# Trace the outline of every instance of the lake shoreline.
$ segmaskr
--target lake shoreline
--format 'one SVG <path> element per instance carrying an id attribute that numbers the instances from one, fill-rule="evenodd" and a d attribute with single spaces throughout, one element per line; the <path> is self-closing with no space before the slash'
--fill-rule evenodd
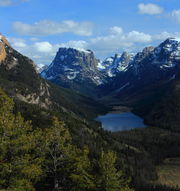
<path id="1" fill-rule="evenodd" d="M 111 111 L 110 109 L 110 111 L 106 114 L 110 113 L 108 114 L 119 114 L 127 112 L 132 112 L 132 108 L 131 108 L 124 106 L 113 106 Z"/>
<path id="2" fill-rule="evenodd" d="M 106 130 L 113 132 L 128 130 L 131 130 L 137 128 L 143 128 L 147 126 L 144 123 L 143 119 L 129 111 L 129 108 L 116 107 L 116 110 L 112 112 L 106 114 L 98 117 L 95 119 L 100 122 L 101 122 L 101 127 Z M 128 108 L 128 112 L 127 110 Z M 127 112 L 124 112 L 125 111 Z"/>

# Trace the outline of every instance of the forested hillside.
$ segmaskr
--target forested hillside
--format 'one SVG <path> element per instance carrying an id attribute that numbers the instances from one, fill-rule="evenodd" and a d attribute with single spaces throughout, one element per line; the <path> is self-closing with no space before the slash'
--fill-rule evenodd
<path id="1" fill-rule="evenodd" d="M 0 141 L 1 139 L 0 148 L 0 189 L 13 191 L 18 190 L 24 190 L 28 191 L 39 190 L 115 190 L 130 191 L 129 185 L 129 181 L 125 178 L 123 174 L 116 165 L 117 159 L 116 153 L 112 151 L 103 151 L 103 147 L 97 159 L 91 159 L 88 146 L 84 145 L 84 147 L 80 149 L 77 145 L 73 144 L 71 135 L 68 129 L 62 121 L 59 121 L 57 117 L 52 117 L 49 128 L 36 128 L 32 126 L 30 121 L 25 121 L 20 113 L 14 114 L 13 112 L 14 102 L 0 89 L 0 113 L 1 117 L 0 124 Z"/>

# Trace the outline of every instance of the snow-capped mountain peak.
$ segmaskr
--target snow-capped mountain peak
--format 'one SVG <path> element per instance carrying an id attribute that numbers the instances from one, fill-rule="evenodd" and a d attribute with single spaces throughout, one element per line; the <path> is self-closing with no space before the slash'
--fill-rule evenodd
<path id="1" fill-rule="evenodd" d="M 126 52 L 124 52 L 120 55 L 121 54 L 115 54 L 115 56 L 113 57 L 109 57 L 104 60 L 101 64 L 101 65 L 100 69 L 104 71 L 109 77 L 113 77 L 117 75 L 117 73 L 121 72 L 125 72 L 128 68 L 129 67 L 132 60 L 133 60 L 134 54 Z"/>
<path id="2" fill-rule="evenodd" d="M 180 39 L 176 38 L 169 38 L 156 47 L 146 47 L 140 52 L 136 54 L 125 52 L 107 58 L 103 61 L 97 60 L 94 54 L 91 50 L 86 50 L 70 48 L 60 48 L 56 56 L 53 61 L 48 67 L 40 73 L 43 77 L 57 84 L 77 90 L 82 93 L 82 90 L 92 94 L 93 89 L 100 86 L 103 87 L 110 83 L 111 88 L 116 88 L 122 92 L 126 89 L 138 86 L 143 86 L 150 83 L 155 83 L 161 80 L 169 81 L 170 80 L 174 80 L 178 74 L 177 72 L 180 68 Z M 109 87 L 105 89 L 108 90 Z"/>
<path id="3" fill-rule="evenodd" d="M 78 87 L 80 88 L 79 84 L 86 89 L 90 88 L 92 86 L 97 86 L 103 83 L 104 79 L 104 74 L 100 73 L 99 69 L 98 71 L 98 65 L 100 68 L 101 62 L 97 59 L 96 59 L 94 54 L 91 50 L 87 50 L 74 48 L 60 48 L 57 53 L 56 56 L 53 61 L 49 66 L 49 67 L 41 72 L 41 76 L 46 79 L 50 80 L 65 87 L 71 87 L 76 90 L 79 90 Z M 88 86 L 87 84 L 89 84 L 89 88 Z M 73 85 L 76 84 L 78 85 Z"/>

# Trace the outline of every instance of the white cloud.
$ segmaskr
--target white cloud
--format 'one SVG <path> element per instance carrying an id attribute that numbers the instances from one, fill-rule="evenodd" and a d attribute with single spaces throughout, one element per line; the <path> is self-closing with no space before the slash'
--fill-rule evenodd
<path id="1" fill-rule="evenodd" d="M 180 9 L 178 10 L 173 10 L 171 14 L 172 18 L 178 23 L 180 23 Z"/>
<path id="2" fill-rule="evenodd" d="M 162 32 L 158 34 L 152 36 L 152 39 L 155 40 L 163 41 L 167 39 L 168 38 L 180 38 L 180 32 L 170 33 L 166 31 L 165 31 L 163 32 Z"/>
<path id="3" fill-rule="evenodd" d="M 143 33 L 144 32 L 132 31 L 128 33 L 127 36 L 127 40 L 131 42 L 144 43 L 151 42 L 152 40 L 152 39 L 151 35 Z"/>
<path id="4" fill-rule="evenodd" d="M 164 31 L 164 32 L 159 33 L 161 34 L 157 34 L 153 36 L 153 40 L 164 40 L 168 38 L 173 37 L 173 35 L 171 33 Z M 171 35 L 172 35 L 172 36 L 171 37 Z"/>
<path id="5" fill-rule="evenodd" d="M 52 44 L 49 42 L 48 41 L 36 42 L 31 41 L 31 39 L 29 39 L 28 43 L 27 41 L 21 38 L 8 38 L 8 40 L 13 48 L 14 48 L 24 55 L 27 56 L 35 61 L 35 63 L 40 64 L 50 64 L 52 61 L 57 51 L 60 46 L 60 44 Z"/>
<path id="6" fill-rule="evenodd" d="M 32 41 L 38 41 L 38 38 L 33 37 L 29 39 Z"/>
<path id="7" fill-rule="evenodd" d="M 21 38 L 10 38 L 8 39 L 13 47 L 23 54 L 29 57 L 34 60 L 38 64 L 50 64 L 54 58 L 56 53 L 60 47 L 87 49 L 91 49 L 96 54 L 97 58 L 103 59 L 108 56 L 114 55 L 116 53 L 120 53 L 124 51 L 134 52 L 141 51 L 144 47 L 152 45 L 157 45 L 168 38 L 173 37 L 180 37 L 180 32 L 170 33 L 166 31 L 156 34 L 152 35 L 141 32 L 135 30 L 127 32 L 123 31 L 122 27 L 114 26 L 109 29 L 109 33 L 106 35 L 98 36 L 85 41 L 86 40 L 69 41 L 61 43 L 54 44 L 48 41 L 41 41 L 37 39 L 29 39 L 25 40 Z"/>
<path id="8" fill-rule="evenodd" d="M 39 52 L 46 53 L 51 53 L 53 49 L 53 47 L 50 43 L 46 41 L 47 42 L 36 42 L 34 45 L 35 49 Z"/>
<path id="9" fill-rule="evenodd" d="M 53 44 L 47 41 L 34 41 L 33 42 L 31 38 L 27 44 L 23 39 L 11 39 L 12 46 L 25 55 L 33 59 L 36 63 L 41 64 L 50 64 L 52 61 L 56 53 L 60 47 L 88 49 L 90 49 L 94 51 L 98 57 L 105 57 L 110 54 L 112 54 L 126 50 L 132 51 L 133 50 L 137 50 L 137 47 L 141 47 L 140 46 L 144 47 L 146 43 L 152 42 L 151 35 L 136 31 L 131 31 L 127 33 L 123 32 L 123 28 L 116 26 L 110 28 L 109 33 L 108 35 L 102 36 L 98 36 L 94 38 L 90 38 L 90 39 L 86 41 L 82 40 L 73 41 L 69 41 L 62 43 L 57 44 Z M 20 46 L 24 44 L 24 46 Z M 37 40 L 39 39 L 34 39 Z"/>
<path id="10" fill-rule="evenodd" d="M 5 7 L 8 6 L 12 5 L 12 1 L 10 0 L 0 0 L 0 6 L 4 7 L 3 6 Z"/>
<path id="11" fill-rule="evenodd" d="M 25 40 L 20 38 L 8 38 L 9 41 L 13 47 L 20 48 L 25 48 L 27 45 Z"/>
<path id="12" fill-rule="evenodd" d="M 99 56 L 100 55 L 104 56 L 109 54 L 110 53 L 114 54 L 116 52 L 121 52 L 125 50 L 133 50 L 140 46 L 145 46 L 144 44 L 148 43 L 152 41 L 152 39 L 151 35 L 136 31 L 131 31 L 127 33 L 123 32 L 123 29 L 120 27 L 115 26 L 115 27 L 110 28 L 110 32 L 108 35 L 104 36 L 99 36 L 95 38 L 90 39 L 90 41 L 88 45 L 92 50 L 96 50 Z"/>
<path id="13" fill-rule="evenodd" d="M 85 41 L 69 41 L 65 43 L 61 43 L 60 46 L 61 47 L 65 47 L 70 48 L 68 47 L 73 48 L 78 48 L 87 49 L 88 47 L 88 43 Z"/>
<path id="14" fill-rule="evenodd" d="M 13 24 L 13 28 L 16 33 L 23 35 L 27 35 L 42 36 L 59 34 L 64 33 L 71 33 L 82 36 L 88 36 L 92 35 L 93 29 L 93 24 L 90 22 L 77 22 L 70 20 L 68 20 L 60 22 L 56 22 L 47 20 L 42 20 L 44 21 L 37 22 L 31 25 L 32 24 L 27 24 L 20 22 L 14 22 Z"/>
<path id="15" fill-rule="evenodd" d="M 110 32 L 113 34 L 122 34 L 123 33 L 123 29 L 121 27 L 115 26 L 110 28 Z"/>
<path id="16" fill-rule="evenodd" d="M 18 3 L 30 1 L 28 0 L 0 0 L 0 7 L 4 7 L 11 6 Z"/>
<path id="17" fill-rule="evenodd" d="M 149 4 L 146 4 L 142 3 L 138 5 L 139 13 L 142 14 L 147 14 L 152 15 L 161 14 L 163 12 L 163 8 L 162 8 L 159 6 L 155 4 L 147 3 Z"/>

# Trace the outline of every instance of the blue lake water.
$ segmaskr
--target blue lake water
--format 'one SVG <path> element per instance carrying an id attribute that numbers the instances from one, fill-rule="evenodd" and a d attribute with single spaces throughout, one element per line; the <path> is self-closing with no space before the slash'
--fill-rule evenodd
<path id="1" fill-rule="evenodd" d="M 146 127 L 146 126 L 143 121 L 143 119 L 136 115 L 130 112 L 126 112 L 124 113 L 113 113 L 115 114 L 110 113 L 106 114 L 107 115 L 97 117 L 96 120 L 102 123 L 102 128 L 113 132 L 118 131 L 130 130 L 136 128 L 141 128 Z"/>

